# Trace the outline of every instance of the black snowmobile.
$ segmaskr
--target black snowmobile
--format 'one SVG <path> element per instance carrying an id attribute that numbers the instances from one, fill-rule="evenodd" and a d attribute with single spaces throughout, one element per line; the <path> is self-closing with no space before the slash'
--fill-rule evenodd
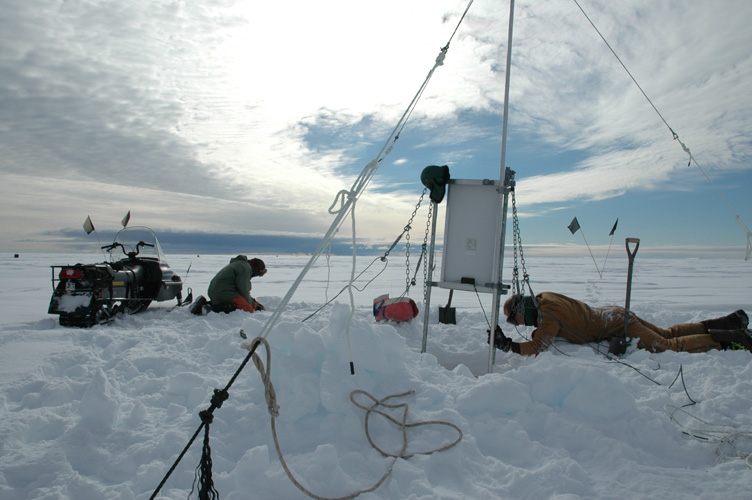
<path id="1" fill-rule="evenodd" d="M 167 263 L 155 234 L 149 227 L 132 227 L 123 229 L 116 234 L 112 244 L 101 247 L 109 253 L 109 261 L 96 264 L 83 264 L 51 266 L 53 293 L 48 310 L 48 314 L 58 314 L 61 326 L 88 327 L 113 320 L 118 313 L 134 314 L 144 311 L 152 301 L 164 301 L 176 299 L 178 305 L 190 304 L 192 297 L 182 300 L 183 282 Z"/>

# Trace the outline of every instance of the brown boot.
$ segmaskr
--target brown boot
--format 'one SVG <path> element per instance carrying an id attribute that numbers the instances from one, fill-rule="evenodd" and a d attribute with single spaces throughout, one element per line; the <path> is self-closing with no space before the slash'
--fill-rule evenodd
<path id="1" fill-rule="evenodd" d="M 742 309 L 740 309 L 724 317 L 702 321 L 701 323 L 705 325 L 708 330 L 731 330 L 746 329 L 750 323 L 747 314 Z"/>
<path id="2" fill-rule="evenodd" d="M 733 349 L 731 350 L 742 349 L 752 351 L 752 330 L 746 329 L 740 329 L 736 330 L 709 330 L 708 332 L 713 340 L 719 343 L 723 349 Z"/>

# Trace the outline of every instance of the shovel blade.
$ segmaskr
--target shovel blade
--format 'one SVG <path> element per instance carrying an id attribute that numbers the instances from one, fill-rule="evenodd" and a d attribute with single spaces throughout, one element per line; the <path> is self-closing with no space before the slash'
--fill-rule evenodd
<path id="1" fill-rule="evenodd" d="M 453 295 L 453 289 L 450 289 L 447 303 L 445 307 L 439 307 L 439 322 L 443 324 L 456 324 L 455 308 L 450 307 Z"/>
<path id="2" fill-rule="evenodd" d="M 439 307 L 439 322 L 443 324 L 456 324 L 456 312 L 454 307 Z"/>
<path id="3" fill-rule="evenodd" d="M 622 337 L 615 337 L 610 340 L 609 353 L 616 356 L 621 356 L 625 354 L 626 350 L 630 343 L 629 339 Z"/>

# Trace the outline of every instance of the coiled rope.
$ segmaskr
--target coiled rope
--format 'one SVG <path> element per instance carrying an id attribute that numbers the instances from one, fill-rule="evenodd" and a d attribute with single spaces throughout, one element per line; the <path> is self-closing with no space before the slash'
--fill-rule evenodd
<path id="1" fill-rule="evenodd" d="M 462 429 L 450 422 L 435 420 L 412 423 L 407 423 L 408 403 L 389 404 L 388 401 L 414 394 L 414 390 L 388 396 L 379 400 L 364 390 L 351 391 L 350 398 L 354 405 L 366 411 L 365 424 L 365 432 L 369 443 L 384 456 L 394 458 L 383 475 L 372 487 L 341 497 L 332 498 L 320 496 L 307 489 L 295 477 L 286 462 L 279 443 L 276 426 L 276 421 L 280 407 L 277 403 L 276 391 L 271 381 L 271 352 L 268 341 L 262 337 L 258 337 L 251 341 L 245 341 L 240 345 L 249 351 L 240 366 L 224 389 L 215 389 L 209 408 L 200 412 L 201 423 L 185 447 L 150 497 L 150 500 L 154 500 L 168 479 L 199 434 L 204 429 L 204 440 L 201 459 L 196 471 L 189 498 L 198 484 L 198 494 L 199 500 L 219 499 L 219 493 L 213 485 L 211 451 L 209 444 L 209 428 L 213 420 L 213 412 L 229 398 L 229 389 L 237 378 L 247 363 L 252 360 L 260 375 L 264 388 L 264 396 L 271 419 L 271 428 L 276 451 L 281 464 L 289 478 L 303 493 L 317 500 L 349 500 L 362 494 L 376 490 L 390 475 L 397 460 L 401 458 L 407 459 L 419 454 L 426 455 L 448 450 L 458 444 L 463 437 Z M 458 437 L 453 441 L 438 448 L 417 453 L 408 453 L 407 429 L 428 425 L 437 425 L 449 427 L 457 431 Z M 402 437 L 402 445 L 399 454 L 389 453 L 380 448 L 371 437 L 369 426 L 370 416 L 375 413 L 400 426 Z M 402 409 L 402 419 L 398 421 L 379 408 Z M 374 402 L 368 407 L 356 401 L 356 395 L 364 395 Z M 261 344 L 266 352 L 266 365 L 256 351 Z"/>
<path id="2" fill-rule="evenodd" d="M 350 500 L 362 494 L 374 491 L 389 477 L 397 460 L 401 458 L 406 459 L 416 455 L 428 455 L 450 449 L 460 442 L 463 436 L 461 429 L 453 423 L 435 420 L 413 423 L 407 423 L 408 411 L 408 403 L 389 404 L 388 401 L 414 394 L 413 390 L 398 394 L 391 395 L 379 400 L 364 390 L 355 390 L 351 392 L 350 399 L 354 405 L 366 411 L 365 422 L 365 431 L 369 444 L 384 456 L 393 458 L 386 471 L 373 486 L 342 497 L 324 497 L 311 492 L 297 480 L 288 465 L 281 450 L 276 427 L 276 420 L 279 415 L 279 406 L 276 400 L 276 393 L 270 377 L 271 363 L 271 352 L 267 339 L 258 337 L 250 343 L 253 361 L 260 375 L 264 386 L 265 398 L 271 419 L 271 428 L 276 451 L 281 464 L 292 483 L 305 494 L 317 500 Z M 435 449 L 417 453 L 408 453 L 407 429 L 427 425 L 438 425 L 450 427 L 457 431 L 458 436 L 454 441 Z M 398 454 L 393 454 L 383 450 L 375 443 L 370 434 L 369 421 L 372 414 L 378 414 L 400 427 L 402 436 L 402 445 Z M 378 407 L 403 410 L 401 420 L 397 420 Z M 266 365 L 255 351 L 259 344 L 263 344 L 266 354 Z M 374 403 L 369 406 L 362 405 L 356 399 L 356 395 L 364 395 Z"/>
<path id="3" fill-rule="evenodd" d="M 747 430 L 741 431 L 730 427 L 713 424 L 702 419 L 690 413 L 684 407 L 679 407 L 672 405 L 667 405 L 663 408 L 667 411 L 672 422 L 683 429 L 683 433 L 698 440 L 718 444 L 715 451 L 716 455 L 723 461 L 728 461 L 734 459 L 742 459 L 748 467 L 752 469 L 752 453 L 737 451 L 732 455 L 725 452 L 724 447 L 736 448 L 735 442 L 741 438 L 749 440 L 752 440 L 752 430 Z M 679 421 L 676 416 L 677 413 L 683 414 L 704 426 L 703 428 L 693 428 Z"/>

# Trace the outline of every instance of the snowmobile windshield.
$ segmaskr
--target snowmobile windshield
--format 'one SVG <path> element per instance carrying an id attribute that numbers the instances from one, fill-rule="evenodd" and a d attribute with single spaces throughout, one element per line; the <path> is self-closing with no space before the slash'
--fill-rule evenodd
<path id="1" fill-rule="evenodd" d="M 110 258 L 112 262 L 128 259 L 130 254 L 135 255 L 136 251 L 138 258 L 155 260 L 161 263 L 166 263 L 165 257 L 162 251 L 156 236 L 150 228 L 137 226 L 124 228 L 116 234 L 113 243 L 114 246 L 109 250 Z"/>

